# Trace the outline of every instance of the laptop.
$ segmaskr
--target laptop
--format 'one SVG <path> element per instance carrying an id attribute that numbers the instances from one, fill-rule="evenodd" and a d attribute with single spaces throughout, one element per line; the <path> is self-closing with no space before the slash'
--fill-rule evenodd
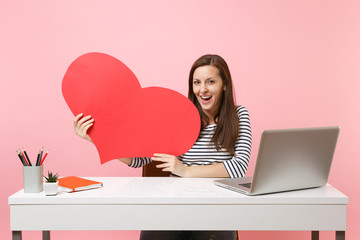
<path id="1" fill-rule="evenodd" d="M 264 130 L 262 133 L 255 167 L 253 177 L 233 178 L 214 180 L 215 185 L 249 195 L 256 195 L 279 192 L 320 187 L 327 183 L 338 137 L 340 129 L 339 125 L 331 127 L 305 128 L 290 129 Z"/>

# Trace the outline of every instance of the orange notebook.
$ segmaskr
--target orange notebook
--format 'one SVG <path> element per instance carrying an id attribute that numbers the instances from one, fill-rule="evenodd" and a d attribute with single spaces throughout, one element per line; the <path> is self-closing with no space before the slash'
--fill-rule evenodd
<path id="1" fill-rule="evenodd" d="M 98 188 L 103 186 L 103 183 L 87 179 L 74 176 L 71 176 L 67 177 L 61 178 L 58 180 L 59 184 L 59 189 L 60 191 L 69 192 L 79 191 L 91 189 Z"/>

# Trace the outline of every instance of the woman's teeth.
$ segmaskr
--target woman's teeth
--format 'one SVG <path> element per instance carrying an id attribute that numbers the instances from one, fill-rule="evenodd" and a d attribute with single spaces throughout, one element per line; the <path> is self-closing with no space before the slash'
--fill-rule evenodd
<path id="1" fill-rule="evenodd" d="M 210 99 L 212 97 L 210 96 L 205 97 L 201 96 L 200 96 L 201 99 L 206 101 Z"/>

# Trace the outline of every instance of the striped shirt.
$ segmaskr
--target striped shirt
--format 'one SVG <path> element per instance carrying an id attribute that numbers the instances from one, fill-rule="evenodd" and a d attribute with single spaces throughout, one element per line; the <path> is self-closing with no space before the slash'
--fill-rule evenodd
<path id="1" fill-rule="evenodd" d="M 235 146 L 235 155 L 231 154 L 224 149 L 216 150 L 215 145 L 210 141 L 216 129 L 216 123 L 208 125 L 200 131 L 198 138 L 190 150 L 182 155 L 178 156 L 178 158 L 185 166 L 192 166 L 207 165 L 217 163 L 223 163 L 228 173 L 231 178 L 239 177 L 243 177 L 247 171 L 251 150 L 252 138 L 249 114 L 247 110 L 244 106 L 237 106 L 236 110 L 239 122 L 239 134 Z M 130 165 L 132 167 L 140 167 L 150 162 L 151 158 L 144 158 L 134 157 Z"/>

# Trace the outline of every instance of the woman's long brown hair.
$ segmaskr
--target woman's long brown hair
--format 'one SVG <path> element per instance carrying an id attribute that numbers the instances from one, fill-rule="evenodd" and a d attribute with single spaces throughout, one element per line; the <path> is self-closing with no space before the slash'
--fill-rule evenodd
<path id="1" fill-rule="evenodd" d="M 214 120 L 217 125 L 215 132 L 211 140 L 214 144 L 217 150 L 220 151 L 222 147 L 234 155 L 235 153 L 235 146 L 239 131 L 239 121 L 237 115 L 233 92 L 232 81 L 231 75 L 227 64 L 223 58 L 217 55 L 212 55 L 208 54 L 197 59 L 190 70 L 189 79 L 189 88 L 188 97 L 198 109 L 201 119 L 201 127 L 202 129 L 209 124 L 209 119 L 205 113 L 202 110 L 201 106 L 196 97 L 193 91 L 193 74 L 198 67 L 209 65 L 213 66 L 217 68 L 224 85 L 226 87 L 222 95 L 221 104 L 218 111 L 215 115 Z"/>

